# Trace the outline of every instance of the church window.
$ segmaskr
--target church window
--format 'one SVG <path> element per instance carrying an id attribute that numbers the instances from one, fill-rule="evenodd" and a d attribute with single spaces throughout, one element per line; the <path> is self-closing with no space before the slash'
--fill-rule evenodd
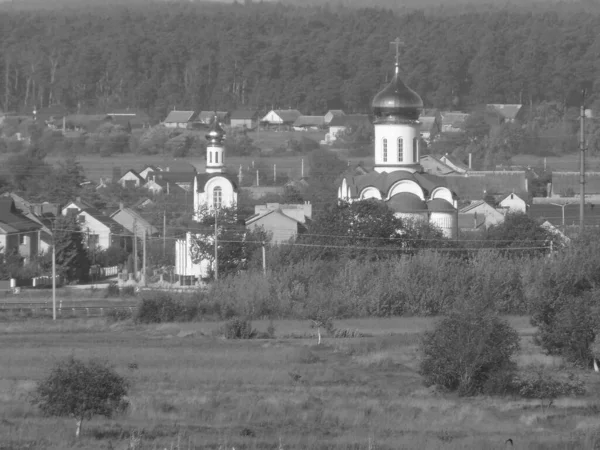
<path id="1" fill-rule="evenodd" d="M 403 140 L 401 136 L 399 139 L 398 137 L 398 162 L 403 162 L 404 157 Z"/>
<path id="2" fill-rule="evenodd" d="M 383 139 L 383 162 L 387 162 L 387 139 Z"/>
<path id="3" fill-rule="evenodd" d="M 209 151 L 209 163 L 212 163 L 212 158 L 213 160 L 212 155 L 212 151 Z"/>
<path id="4" fill-rule="evenodd" d="M 418 161 L 418 138 L 416 137 L 414 138 L 413 139 L 413 160 L 416 164 Z"/>
<path id="5" fill-rule="evenodd" d="M 219 159 L 218 156 L 218 152 L 215 152 L 215 163 L 216 163 L 220 162 L 217 160 Z"/>
<path id="6" fill-rule="evenodd" d="M 220 209 L 222 205 L 222 188 L 217 186 L 213 190 L 213 205 L 216 209 Z"/>

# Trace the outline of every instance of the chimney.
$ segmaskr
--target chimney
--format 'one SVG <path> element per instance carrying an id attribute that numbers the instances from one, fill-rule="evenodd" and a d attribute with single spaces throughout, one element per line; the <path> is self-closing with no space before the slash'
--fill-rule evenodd
<path id="1" fill-rule="evenodd" d="M 552 183 L 550 182 L 548 183 L 547 184 L 547 197 L 549 198 L 551 197 L 552 187 Z"/>
<path id="2" fill-rule="evenodd" d="M 81 203 L 81 198 L 82 197 L 78 196 L 77 195 L 76 200 L 78 203 Z"/>
<path id="3" fill-rule="evenodd" d="M 468 167 L 471 171 L 472 167 L 472 153 L 469 153 L 468 166 Z"/>
<path id="4" fill-rule="evenodd" d="M 119 209 L 122 210 L 124 209 L 124 205 L 123 202 L 119 202 Z"/>

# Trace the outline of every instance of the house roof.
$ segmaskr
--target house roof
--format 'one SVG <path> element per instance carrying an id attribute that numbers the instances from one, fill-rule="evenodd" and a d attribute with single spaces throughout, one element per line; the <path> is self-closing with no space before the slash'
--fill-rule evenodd
<path id="1" fill-rule="evenodd" d="M 447 175 L 455 172 L 455 170 L 440 160 L 436 157 L 432 155 L 424 155 L 420 157 L 420 163 L 426 171 L 431 172 L 435 172 L 441 175 Z"/>
<path id="2" fill-rule="evenodd" d="M 444 177 L 448 187 L 457 194 L 458 198 L 462 200 L 480 200 L 486 195 L 517 193 L 521 198 L 528 198 L 526 171 L 501 171 L 497 172 L 489 171 L 482 171 L 480 172 L 470 172 L 458 175 L 450 174 Z"/>
<path id="3" fill-rule="evenodd" d="M 142 208 L 146 205 L 152 204 L 154 203 L 151 199 L 146 197 L 139 200 L 132 205 L 132 208 Z"/>
<path id="4" fill-rule="evenodd" d="M 460 112 L 441 112 L 441 116 L 442 126 L 451 126 L 455 128 L 460 128 L 464 123 L 469 114 Z"/>
<path id="5" fill-rule="evenodd" d="M 416 195 L 408 192 L 404 192 L 393 195 L 386 203 L 387 205 L 392 211 L 399 213 L 422 213 L 428 211 L 427 204 Z"/>
<path id="6" fill-rule="evenodd" d="M 221 177 L 225 178 L 230 181 L 233 187 L 234 191 L 238 191 L 237 179 L 234 175 L 226 173 L 204 173 L 196 175 L 197 185 L 197 192 L 203 192 L 207 182 L 211 179 L 217 177 Z"/>
<path id="7" fill-rule="evenodd" d="M 557 195 L 568 196 L 569 191 L 574 192 L 571 195 L 580 193 L 580 172 L 552 172 L 552 194 Z M 600 194 L 600 172 L 586 172 L 585 187 L 585 194 L 587 195 Z"/>
<path id="8" fill-rule="evenodd" d="M 154 179 L 156 181 L 161 180 L 165 182 L 178 183 L 192 183 L 196 174 L 192 172 L 168 171 L 161 171 L 159 172 L 153 172 L 150 178 Z"/>
<path id="9" fill-rule="evenodd" d="M 124 207 L 126 208 L 120 208 L 113 212 L 110 216 L 114 221 L 114 217 L 120 212 L 128 215 L 135 220 L 136 226 L 138 225 L 142 228 L 146 229 L 151 235 L 159 233 L 159 230 L 144 218 L 137 212 L 131 208 Z M 129 228 L 127 225 L 121 225 L 129 231 L 133 233 L 134 232 L 133 227 Z"/>
<path id="10" fill-rule="evenodd" d="M 436 156 L 436 158 L 443 162 L 442 158 L 446 159 L 447 161 L 446 165 L 453 165 L 456 167 L 465 171 L 470 171 L 469 167 L 456 158 L 452 156 L 445 154 L 447 155 L 442 155 Z"/>
<path id="11" fill-rule="evenodd" d="M 509 120 L 514 120 L 523 106 L 520 104 L 489 104 L 485 106 L 487 110 L 492 111 L 499 114 L 503 118 Z"/>
<path id="12" fill-rule="evenodd" d="M 287 110 L 273 110 L 273 112 L 279 116 L 284 123 L 294 123 L 297 119 L 298 117 L 303 116 L 301 112 L 295 109 L 289 109 Z"/>
<path id="13" fill-rule="evenodd" d="M 126 175 L 130 173 L 134 175 L 136 177 L 142 182 L 146 181 L 145 180 L 138 172 L 133 169 L 129 169 L 120 179 L 119 182 L 121 179 L 122 181 L 125 176 Z"/>
<path id="14" fill-rule="evenodd" d="M 183 123 L 191 121 L 196 112 L 192 111 L 177 111 L 173 110 L 175 111 L 170 111 L 166 118 L 165 117 L 164 123 Z"/>
<path id="15" fill-rule="evenodd" d="M 169 172 L 186 172 L 194 174 L 196 173 L 196 167 L 192 164 L 188 162 L 181 160 L 172 160 L 164 163 L 161 167 L 157 167 L 158 171 Z"/>
<path id="16" fill-rule="evenodd" d="M 220 121 L 221 121 L 225 119 L 228 115 L 229 113 L 226 111 L 216 111 L 212 110 L 210 111 L 201 111 L 198 116 L 198 119 L 203 122 L 209 121 L 210 123 L 214 119 L 215 113 Z"/>
<path id="17" fill-rule="evenodd" d="M 341 126 L 356 126 L 360 125 L 365 124 L 371 125 L 370 117 L 365 114 L 351 114 L 353 115 L 335 116 L 329 124 L 330 127 Z"/>
<path id="18" fill-rule="evenodd" d="M 426 173 L 413 173 L 406 171 L 399 170 L 394 172 L 384 173 L 372 172 L 362 175 L 345 177 L 352 198 L 358 197 L 363 190 L 368 187 L 373 187 L 377 189 L 381 192 L 382 196 L 386 196 L 392 186 L 402 180 L 410 180 L 415 182 L 425 190 L 428 196 L 436 187 L 448 187 L 446 181 L 447 177 L 440 177 Z"/>
<path id="19" fill-rule="evenodd" d="M 435 127 L 436 125 L 436 118 L 431 116 L 422 116 L 418 119 L 421 123 L 421 131 L 431 132 Z"/>
<path id="20" fill-rule="evenodd" d="M 468 205 L 460 209 L 460 213 L 467 213 L 481 206 L 486 205 L 493 209 L 495 209 L 490 205 L 483 200 L 478 200 L 472 202 Z"/>
<path id="21" fill-rule="evenodd" d="M 158 179 L 150 179 L 145 183 L 143 187 L 147 189 L 153 184 L 159 186 L 164 190 L 169 190 L 169 194 L 178 194 L 187 192 L 183 188 L 174 182 L 169 181 L 157 178 Z"/>
<path id="22" fill-rule="evenodd" d="M 294 127 L 311 126 L 324 126 L 325 122 L 324 116 L 304 116 L 304 115 L 297 118 L 293 125 Z"/>
<path id="23" fill-rule="evenodd" d="M 330 114 L 335 117 L 336 116 L 341 116 L 345 115 L 345 114 L 343 110 L 339 110 L 331 109 L 333 110 L 329 110 L 326 114 Z"/>
<path id="24" fill-rule="evenodd" d="M 258 115 L 257 111 L 251 110 L 236 110 L 231 113 L 230 118 L 232 120 L 247 120 L 254 119 L 258 117 Z"/>
<path id="25" fill-rule="evenodd" d="M 301 222 L 292 217 L 285 214 L 281 208 L 264 211 L 249 217 L 245 221 L 245 225 L 247 226 L 251 224 L 272 214 L 280 215 L 290 220 L 300 224 Z"/>
<path id="26" fill-rule="evenodd" d="M 468 213 L 460 213 L 459 211 L 458 218 L 458 227 L 463 230 L 473 229 L 474 230 L 479 228 L 483 226 L 486 218 L 484 214 Z"/>
<path id="27" fill-rule="evenodd" d="M 0 230 L 4 231 L 5 234 L 23 232 L 33 231 L 41 229 L 43 225 L 37 221 L 32 220 L 18 210 L 12 197 L 0 197 Z"/>

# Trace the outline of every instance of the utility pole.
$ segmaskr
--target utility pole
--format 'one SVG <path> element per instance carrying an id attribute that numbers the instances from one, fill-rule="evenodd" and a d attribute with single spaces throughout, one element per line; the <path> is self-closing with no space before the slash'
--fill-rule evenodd
<path id="1" fill-rule="evenodd" d="M 562 224 L 563 232 L 564 234 L 566 230 L 565 221 L 565 207 L 574 203 L 566 203 L 562 204 L 556 203 L 550 203 L 555 206 L 561 207 L 562 211 Z"/>
<path id="2" fill-rule="evenodd" d="M 580 121 L 580 164 L 581 162 L 580 171 L 580 233 L 583 234 L 584 230 L 584 219 L 585 197 L 585 136 L 584 132 L 585 124 L 585 97 L 586 91 L 583 87 L 581 92 Z"/>
<path id="3" fill-rule="evenodd" d="M 134 219 L 133 224 L 133 230 L 134 234 L 133 241 L 133 246 L 134 268 L 134 279 L 137 280 L 138 268 L 138 263 L 137 258 L 138 260 L 137 245 L 137 221 L 138 220 Z"/>
<path id="4" fill-rule="evenodd" d="M 214 268 L 215 280 L 218 280 L 218 227 L 217 222 L 218 210 L 219 209 L 215 208 L 215 221 L 214 225 L 215 229 L 214 244 Z"/>
<path id="5" fill-rule="evenodd" d="M 304 178 L 304 160 L 302 157 L 301 162 L 301 178 Z"/>
<path id="6" fill-rule="evenodd" d="M 265 243 L 263 240 L 262 245 L 262 257 L 263 269 L 263 273 L 266 277 L 266 254 Z"/>
<path id="7" fill-rule="evenodd" d="M 277 180 L 276 171 L 276 164 L 273 165 L 274 179 L 274 183 L 275 185 Z"/>
<path id="8" fill-rule="evenodd" d="M 52 300 L 53 318 L 54 322 L 56 319 L 56 251 L 55 247 L 56 243 L 55 234 L 55 221 L 53 221 L 52 238 Z"/>
<path id="9" fill-rule="evenodd" d="M 166 210 L 164 210 L 163 213 L 163 257 L 165 256 L 166 250 Z"/>
<path id="10" fill-rule="evenodd" d="M 147 267 L 146 263 L 147 259 L 146 254 L 147 256 L 146 249 L 146 228 L 143 228 L 143 244 L 143 255 L 142 274 L 141 279 L 142 283 L 142 286 L 146 287 L 146 267 Z"/>

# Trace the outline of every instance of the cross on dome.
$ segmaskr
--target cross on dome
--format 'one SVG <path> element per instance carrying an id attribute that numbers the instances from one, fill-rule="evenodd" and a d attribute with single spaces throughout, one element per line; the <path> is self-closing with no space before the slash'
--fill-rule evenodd
<path id="1" fill-rule="evenodd" d="M 395 74 L 399 74 L 399 63 L 400 47 L 404 47 L 405 45 L 404 41 L 403 41 L 398 37 L 393 41 L 389 44 L 395 46 L 396 55 L 395 56 Z"/>

